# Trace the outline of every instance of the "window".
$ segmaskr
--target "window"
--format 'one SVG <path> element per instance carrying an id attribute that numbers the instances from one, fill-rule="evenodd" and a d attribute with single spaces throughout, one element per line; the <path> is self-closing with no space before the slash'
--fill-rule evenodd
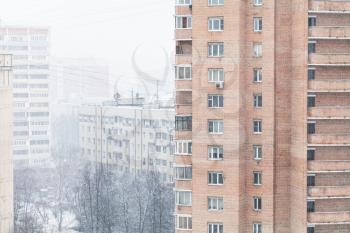
<path id="1" fill-rule="evenodd" d="M 211 57 L 222 57 L 224 54 L 224 43 L 220 42 L 221 43 L 209 43 L 208 46 L 208 56 Z"/>
<path id="2" fill-rule="evenodd" d="M 309 68 L 308 71 L 308 80 L 315 80 L 315 69 L 313 68 Z"/>
<path id="3" fill-rule="evenodd" d="M 175 67 L 175 78 L 178 80 L 191 80 L 192 78 L 192 70 L 191 65 L 180 65 Z"/>
<path id="4" fill-rule="evenodd" d="M 254 94 L 253 99 L 254 97 L 254 107 L 257 108 L 262 107 L 262 94 Z"/>
<path id="5" fill-rule="evenodd" d="M 211 6 L 220 5 L 224 5 L 224 0 L 208 0 L 208 5 Z"/>
<path id="6" fill-rule="evenodd" d="M 176 0 L 176 5 L 191 5 L 192 4 L 192 0 Z"/>
<path id="7" fill-rule="evenodd" d="M 223 82 L 224 80 L 224 69 L 219 68 L 215 68 L 213 69 L 208 69 L 208 82 Z"/>
<path id="8" fill-rule="evenodd" d="M 308 44 L 308 52 L 309 54 L 317 52 L 316 51 L 316 42 L 314 41 L 309 41 Z"/>
<path id="9" fill-rule="evenodd" d="M 260 211 L 262 208 L 262 198 L 260 197 L 254 197 L 253 200 L 253 207 L 255 211 Z"/>
<path id="10" fill-rule="evenodd" d="M 260 145 L 254 145 L 253 148 L 253 158 L 256 160 L 261 160 L 262 158 L 262 146 Z"/>
<path id="11" fill-rule="evenodd" d="M 307 229 L 307 233 L 314 233 L 315 232 L 314 229 L 315 229 L 314 226 L 308 226 Z"/>
<path id="12" fill-rule="evenodd" d="M 192 28 L 192 16 L 176 16 L 176 29 L 188 29 Z"/>
<path id="13" fill-rule="evenodd" d="M 307 160 L 310 161 L 314 160 L 315 158 L 315 149 L 311 148 L 307 149 Z"/>
<path id="14" fill-rule="evenodd" d="M 176 227 L 177 229 L 186 230 L 191 230 L 192 228 L 192 218 L 191 216 L 183 215 L 177 215 L 176 218 Z"/>
<path id="15" fill-rule="evenodd" d="M 253 181 L 254 185 L 261 185 L 262 183 L 262 173 L 260 172 L 253 172 Z"/>
<path id="16" fill-rule="evenodd" d="M 211 160 L 223 160 L 223 154 L 224 154 L 223 150 L 223 146 L 208 146 L 208 159 Z"/>
<path id="17" fill-rule="evenodd" d="M 316 97 L 315 95 L 308 95 L 307 98 L 307 107 L 315 107 Z"/>
<path id="18" fill-rule="evenodd" d="M 308 200 L 307 203 L 307 212 L 315 212 L 315 201 L 313 200 Z"/>
<path id="19" fill-rule="evenodd" d="M 256 82 L 262 82 L 262 69 L 260 68 L 256 68 L 254 69 L 253 70 L 253 81 Z"/>
<path id="20" fill-rule="evenodd" d="M 223 173 L 221 172 L 208 172 L 208 184 L 213 185 L 222 185 L 223 183 Z"/>
<path id="21" fill-rule="evenodd" d="M 208 132 L 211 134 L 222 134 L 224 129 L 223 130 L 224 125 L 223 120 L 209 120 L 208 123 Z"/>
<path id="22" fill-rule="evenodd" d="M 175 127 L 177 131 L 191 131 L 192 129 L 192 116 L 176 116 L 175 119 Z"/>
<path id="23" fill-rule="evenodd" d="M 192 141 L 176 141 L 175 144 L 175 153 L 179 155 L 188 155 L 192 154 Z"/>
<path id="24" fill-rule="evenodd" d="M 262 233 L 262 224 L 260 223 L 254 223 L 253 226 L 253 233 Z"/>
<path id="25" fill-rule="evenodd" d="M 208 226 L 208 233 L 223 233 L 223 224 L 221 223 L 209 223 Z"/>
<path id="26" fill-rule="evenodd" d="M 316 26 L 316 16 L 309 16 L 308 21 L 308 26 L 311 27 Z"/>
<path id="27" fill-rule="evenodd" d="M 254 43 L 253 46 L 253 56 L 256 57 L 261 57 L 262 55 L 262 44 L 260 43 Z"/>
<path id="28" fill-rule="evenodd" d="M 192 205 L 192 192 L 190 191 L 176 191 L 176 205 L 192 206 L 190 205 Z"/>
<path id="29" fill-rule="evenodd" d="M 253 0 L 253 5 L 256 6 L 261 6 L 263 1 L 264 0 Z"/>
<path id="30" fill-rule="evenodd" d="M 308 122 L 307 125 L 307 133 L 310 134 L 315 134 L 316 132 L 316 122 Z"/>
<path id="31" fill-rule="evenodd" d="M 317 177 L 313 174 L 309 174 L 307 177 L 307 185 L 308 187 L 312 187 L 315 186 L 315 177 Z"/>
<path id="32" fill-rule="evenodd" d="M 222 17 L 210 17 L 208 20 L 208 30 L 211 31 L 223 31 L 224 29 L 224 18 Z"/>
<path id="33" fill-rule="evenodd" d="M 262 133 L 262 120 L 254 120 L 253 123 L 254 132 L 255 134 L 259 134 Z"/>
<path id="34" fill-rule="evenodd" d="M 192 178 L 192 167 L 190 166 L 187 166 L 183 167 L 175 167 L 175 178 L 178 180 L 191 180 Z"/>
<path id="35" fill-rule="evenodd" d="M 256 32 L 261 32 L 262 30 L 262 18 L 260 17 L 253 17 L 253 31 Z"/>
<path id="36" fill-rule="evenodd" d="M 219 211 L 223 210 L 223 198 L 221 197 L 208 197 L 208 210 L 211 211 Z"/>
<path id="37" fill-rule="evenodd" d="M 208 107 L 211 108 L 218 108 L 223 107 L 224 103 L 224 99 L 223 95 L 208 95 Z"/>

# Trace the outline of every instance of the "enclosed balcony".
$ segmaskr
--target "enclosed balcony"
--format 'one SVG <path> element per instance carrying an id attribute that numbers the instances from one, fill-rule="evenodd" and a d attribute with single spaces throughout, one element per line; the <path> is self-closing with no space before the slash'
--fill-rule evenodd
<path id="1" fill-rule="evenodd" d="M 308 213 L 308 222 L 315 223 L 329 223 L 350 222 L 350 211 L 344 211 L 340 212 L 320 212 Z"/>
<path id="2" fill-rule="evenodd" d="M 309 118 L 316 119 L 350 119 L 350 106 L 322 106 L 318 107 L 312 107 L 308 108 L 308 114 Z"/>
<path id="3" fill-rule="evenodd" d="M 350 186 L 315 186 L 313 187 L 308 187 L 308 196 L 311 197 L 315 198 L 318 197 L 341 197 L 350 195 Z"/>
<path id="4" fill-rule="evenodd" d="M 310 80 L 308 85 L 309 87 L 309 91 L 314 92 L 350 92 L 350 79 L 322 79 L 318 80 Z"/>
<path id="5" fill-rule="evenodd" d="M 316 160 L 312 161 L 308 161 L 308 170 L 311 171 L 350 171 L 350 160 Z"/>
<path id="6" fill-rule="evenodd" d="M 350 27 L 346 26 L 315 26 L 309 28 L 309 38 L 312 39 L 350 39 Z"/>
<path id="7" fill-rule="evenodd" d="M 177 40 L 176 43 L 176 64 L 191 64 L 192 62 L 192 40 Z"/>
<path id="8" fill-rule="evenodd" d="M 180 115 L 190 115 L 192 112 L 192 91 L 190 90 L 184 90 L 182 91 L 177 91 L 176 94 L 176 113 Z"/>
<path id="9" fill-rule="evenodd" d="M 350 13 L 350 2 L 348 1 L 339 1 L 321 0 L 309 0 L 309 12 L 316 12 L 320 13 L 324 12 L 345 13 Z"/>
<path id="10" fill-rule="evenodd" d="M 350 66 L 350 53 L 313 53 L 309 54 L 309 64 L 313 66 Z"/>

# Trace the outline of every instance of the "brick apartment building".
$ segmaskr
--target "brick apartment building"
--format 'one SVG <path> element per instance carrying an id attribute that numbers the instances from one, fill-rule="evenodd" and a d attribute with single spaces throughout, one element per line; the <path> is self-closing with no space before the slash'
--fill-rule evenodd
<path id="1" fill-rule="evenodd" d="M 332 0 L 249 0 L 245 1 L 231 0 L 176 0 L 175 12 L 176 67 L 176 130 L 175 135 L 176 151 L 175 165 L 176 195 L 176 232 L 214 233 L 350 233 L 350 1 Z"/>
<path id="2" fill-rule="evenodd" d="M 12 151 L 11 144 L 12 146 L 12 71 L 12 57 L 11 55 L 0 52 L 0 233 L 12 233 L 13 225 L 13 186 Z"/>

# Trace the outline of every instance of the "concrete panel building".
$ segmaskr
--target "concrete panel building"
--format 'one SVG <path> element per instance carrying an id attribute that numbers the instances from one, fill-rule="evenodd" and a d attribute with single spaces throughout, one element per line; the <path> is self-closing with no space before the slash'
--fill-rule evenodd
<path id="1" fill-rule="evenodd" d="M 243 1 L 213 0 L 176 0 L 175 18 L 176 62 L 175 68 L 176 82 L 175 168 L 176 172 L 176 232 L 213 233 L 341 233 L 350 232 L 350 111 L 350 56 L 350 3 L 346 1 L 316 0 L 255 0 Z"/>
<path id="2" fill-rule="evenodd" d="M 50 125 L 49 102 L 49 42 L 50 34 L 48 28 L 21 27 L 13 26 L 2 26 L 0 29 L 0 48 L 13 54 L 13 109 L 14 113 L 13 136 L 13 154 L 15 165 L 20 167 L 47 166 L 50 164 Z"/>
<path id="3" fill-rule="evenodd" d="M 8 54 L 0 53 L 0 233 L 12 233 L 13 225 L 13 177 L 12 154 L 12 56 Z"/>
<path id="4" fill-rule="evenodd" d="M 132 100 L 107 103 L 100 105 L 84 105 L 79 108 L 79 129 L 80 151 L 83 160 L 106 164 L 121 174 L 126 172 L 137 175 L 141 175 L 149 171 L 159 172 L 162 180 L 168 182 L 173 182 L 173 173 L 174 147 L 173 143 L 174 125 L 174 109 L 169 107 L 163 108 L 156 106 L 148 106 L 143 104 L 137 100 Z"/>

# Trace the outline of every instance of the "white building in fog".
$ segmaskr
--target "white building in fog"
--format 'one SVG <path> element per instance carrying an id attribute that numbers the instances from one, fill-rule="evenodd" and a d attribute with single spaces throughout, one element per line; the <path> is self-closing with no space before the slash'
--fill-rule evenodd
<path id="1" fill-rule="evenodd" d="M 13 130 L 13 155 L 16 166 L 45 166 L 49 164 L 50 160 L 50 121 L 49 98 L 49 69 L 50 33 L 48 28 L 5 26 L 0 27 L 0 48 L 9 53 L 13 54 L 13 106 L 14 111 L 13 115 L 14 119 Z"/>
<path id="2" fill-rule="evenodd" d="M 129 172 L 137 174 L 141 174 L 147 171 L 156 171 L 160 173 L 163 179 L 169 182 L 173 180 L 174 147 L 173 143 L 174 123 L 174 108 L 163 108 L 138 104 L 136 100 L 133 105 L 124 101 L 117 104 L 115 102 L 101 105 L 85 105 L 80 108 L 79 113 L 79 126 L 80 152 L 83 159 L 108 164 L 120 172 Z"/>

